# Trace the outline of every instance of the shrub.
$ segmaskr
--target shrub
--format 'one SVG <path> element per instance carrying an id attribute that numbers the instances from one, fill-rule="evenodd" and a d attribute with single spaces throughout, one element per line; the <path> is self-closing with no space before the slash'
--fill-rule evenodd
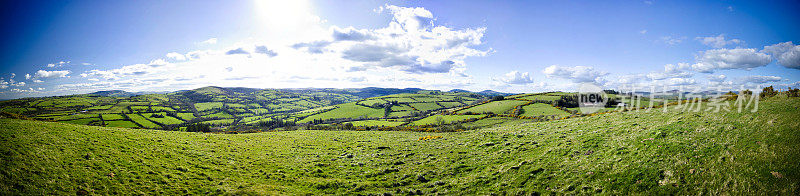
<path id="1" fill-rule="evenodd" d="M 776 95 L 777 95 L 777 93 L 774 89 L 773 86 L 768 86 L 770 87 L 765 87 L 760 94 L 760 97 L 764 98 L 768 97 L 772 97 Z"/>

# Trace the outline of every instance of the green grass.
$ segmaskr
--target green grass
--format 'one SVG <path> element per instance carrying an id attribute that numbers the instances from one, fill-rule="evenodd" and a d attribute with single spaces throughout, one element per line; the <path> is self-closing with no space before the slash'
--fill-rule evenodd
<path id="1" fill-rule="evenodd" d="M 522 107 L 524 112 L 520 115 L 523 116 L 532 117 L 544 115 L 548 116 L 550 115 L 554 115 L 558 117 L 568 116 L 571 114 L 556 108 L 548 104 L 540 103 L 535 103 L 533 104 L 527 105 Z"/>
<path id="2" fill-rule="evenodd" d="M 426 102 L 428 103 L 410 103 L 409 105 L 414 108 L 415 108 L 420 111 L 425 111 L 438 109 L 443 108 L 436 103 L 430 102 Z"/>
<path id="3" fill-rule="evenodd" d="M 151 106 L 151 109 L 156 112 L 169 111 L 169 112 L 176 111 L 175 109 L 169 107 L 159 106 Z"/>
<path id="4" fill-rule="evenodd" d="M 226 125 L 232 124 L 234 121 L 234 119 L 221 119 L 219 120 L 213 120 L 200 122 L 200 123 L 217 126 Z"/>
<path id="5" fill-rule="evenodd" d="M 109 109 L 115 105 L 101 105 L 99 106 L 93 106 L 86 109 L 88 110 L 105 110 Z"/>
<path id="6" fill-rule="evenodd" d="M 398 126 L 404 124 L 404 122 L 393 121 L 379 120 L 365 120 L 361 121 L 353 121 L 348 123 L 352 123 L 355 126 L 386 126 L 391 127 Z"/>
<path id="7" fill-rule="evenodd" d="M 107 127 L 113 127 L 132 128 L 138 128 L 138 126 L 134 123 L 130 121 L 105 121 Z"/>
<path id="8" fill-rule="evenodd" d="M 289 195 L 319 195 L 323 194 L 354 195 L 380 194 L 405 195 L 416 193 L 427 195 L 488 195 L 500 193 L 515 195 L 543 194 L 548 195 L 631 195 L 792 195 L 800 191 L 800 154 L 797 150 L 800 139 L 800 99 L 776 100 L 760 102 L 759 112 L 704 112 L 670 110 L 666 113 L 637 111 L 545 122 L 515 121 L 483 129 L 444 133 L 385 131 L 289 131 L 246 134 L 212 134 L 97 127 L 48 122 L 0 119 L 0 192 L 11 195 L 70 195 L 82 192 L 101 195 L 121 194 L 163 195 L 240 194 Z M 442 136 L 437 139 L 419 141 L 424 136 Z"/>
<path id="9" fill-rule="evenodd" d="M 477 119 L 478 118 L 485 116 L 486 115 L 434 115 L 412 122 L 411 125 L 430 125 L 440 123 L 438 122 L 450 123 L 458 121 L 461 121 L 473 118 Z"/>
<path id="10" fill-rule="evenodd" d="M 222 108 L 223 104 L 223 102 L 206 102 L 204 103 L 195 103 L 194 105 L 197 111 L 204 111 L 214 109 Z"/>
<path id="11" fill-rule="evenodd" d="M 511 100 L 504 100 L 500 101 L 494 101 L 472 107 L 471 108 L 459 111 L 459 113 L 464 113 L 468 112 L 477 113 L 491 112 L 497 114 L 502 114 L 512 109 L 516 106 L 521 105 L 527 103 L 527 101 Z"/>
<path id="12" fill-rule="evenodd" d="M 459 102 L 437 102 L 441 105 L 447 108 L 451 108 L 465 105 Z"/>
<path id="13" fill-rule="evenodd" d="M 120 120 L 124 119 L 124 116 L 120 114 L 102 114 L 102 119 L 105 121 L 109 121 Z"/>
<path id="14" fill-rule="evenodd" d="M 191 120 L 195 118 L 196 118 L 193 113 L 177 113 L 176 115 L 180 118 L 184 120 Z"/>
<path id="15" fill-rule="evenodd" d="M 143 113 L 139 114 L 147 118 L 148 120 L 160 123 L 166 125 L 170 125 L 183 123 L 184 121 L 181 120 L 171 116 L 167 116 L 166 113 L 167 112 L 162 112 L 158 113 Z M 163 116 L 163 118 L 161 118 L 151 117 L 152 114 L 159 114 Z"/>
<path id="16" fill-rule="evenodd" d="M 54 119 L 55 120 L 59 121 L 66 120 L 71 120 L 89 118 L 97 118 L 98 116 L 98 114 L 90 114 L 80 113 L 76 113 L 74 114 L 67 114 L 69 115 L 60 116 Z"/>
<path id="17" fill-rule="evenodd" d="M 524 96 L 516 97 L 516 99 L 529 100 L 535 100 L 552 101 L 560 100 L 561 96 L 545 95 L 544 95 L 532 95 L 528 96 Z"/>
<path id="18" fill-rule="evenodd" d="M 354 103 L 347 103 L 343 104 L 337 105 L 337 108 L 329 111 L 307 117 L 299 122 L 302 123 L 309 122 L 315 119 L 328 120 L 326 119 L 349 118 L 358 118 L 362 117 L 375 118 L 384 116 L 384 109 L 378 109 L 361 106 Z"/>
<path id="19" fill-rule="evenodd" d="M 389 101 L 396 101 L 400 103 L 408 103 L 419 102 L 410 97 L 394 97 L 397 95 L 392 95 L 392 97 L 388 97 L 384 98 L 384 100 Z"/>
<path id="20" fill-rule="evenodd" d="M 204 115 L 201 117 L 208 118 L 233 118 L 234 116 L 224 112 L 217 112 L 212 114 Z"/>
<path id="21" fill-rule="evenodd" d="M 143 127 L 146 128 L 154 129 L 155 128 L 160 128 L 160 126 L 148 120 L 144 117 L 139 114 L 126 114 L 127 117 L 133 121 L 137 123 Z"/>
<path id="22" fill-rule="evenodd" d="M 98 118 L 84 118 L 82 119 L 68 120 L 62 121 L 58 121 L 60 122 L 73 124 L 86 125 L 87 125 L 93 122 L 97 122 L 101 120 Z"/>

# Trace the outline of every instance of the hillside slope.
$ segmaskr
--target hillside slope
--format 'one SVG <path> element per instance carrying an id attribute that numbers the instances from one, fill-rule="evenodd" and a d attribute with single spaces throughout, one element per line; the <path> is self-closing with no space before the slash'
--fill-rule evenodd
<path id="1" fill-rule="evenodd" d="M 11 194 L 158 194 L 162 195 L 230 193 L 281 194 L 457 194 L 508 194 L 519 195 L 535 193 L 603 194 L 800 194 L 800 121 L 800 99 L 774 99 L 761 102 L 757 113 L 686 111 L 673 108 L 668 111 L 634 111 L 547 122 L 512 122 L 492 128 L 448 133 L 358 131 L 294 131 L 228 135 L 97 127 L 48 122 L 0 119 L 0 192 Z"/>

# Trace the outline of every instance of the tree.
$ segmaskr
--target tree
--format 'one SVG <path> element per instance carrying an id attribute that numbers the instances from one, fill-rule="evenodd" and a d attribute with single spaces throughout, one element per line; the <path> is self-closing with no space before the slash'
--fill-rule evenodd
<path id="1" fill-rule="evenodd" d="M 787 92 L 787 96 L 790 97 L 800 97 L 800 89 L 798 88 L 794 88 L 793 90 L 790 86 L 789 89 Z"/>
<path id="2" fill-rule="evenodd" d="M 503 96 L 497 95 L 499 96 L 495 96 L 491 98 L 491 101 L 497 101 L 504 100 L 504 96 Z"/>
<path id="3" fill-rule="evenodd" d="M 392 111 L 391 107 L 394 105 L 391 104 L 386 104 L 384 107 L 384 117 L 388 117 L 391 113 Z"/>
<path id="4" fill-rule="evenodd" d="M 774 89 L 773 86 L 768 86 L 770 87 L 765 87 L 760 94 L 760 97 L 764 98 L 767 97 L 772 97 L 776 95 L 777 95 L 777 93 Z"/>

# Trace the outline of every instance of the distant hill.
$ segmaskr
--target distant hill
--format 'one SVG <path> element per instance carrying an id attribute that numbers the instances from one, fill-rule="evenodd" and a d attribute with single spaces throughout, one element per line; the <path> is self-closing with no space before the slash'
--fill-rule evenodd
<path id="1" fill-rule="evenodd" d="M 345 89 L 323 88 L 314 88 L 292 89 L 278 89 L 285 91 L 298 93 L 321 92 L 333 93 L 346 94 L 353 95 L 362 98 L 366 98 L 383 96 L 395 94 L 408 93 L 416 93 L 420 91 L 425 91 L 425 89 L 415 88 L 403 88 L 405 89 L 391 88 L 368 87 L 364 88 L 351 88 Z"/>
<path id="2" fill-rule="evenodd" d="M 490 90 L 486 90 L 478 92 L 474 92 L 462 89 L 453 89 L 447 92 L 458 93 L 472 93 L 479 94 L 485 96 L 504 96 L 513 95 L 513 93 L 507 93 Z"/>
<path id="3" fill-rule="evenodd" d="M 507 93 L 501 92 L 490 90 L 484 90 L 476 93 L 481 95 L 488 96 L 503 96 L 514 95 L 511 93 Z"/>
<path id="4" fill-rule="evenodd" d="M 91 93 L 88 94 L 93 95 L 104 96 L 113 97 L 128 97 L 140 95 L 141 94 L 135 93 L 133 93 L 121 90 L 110 90 L 108 91 L 99 91 Z"/>

